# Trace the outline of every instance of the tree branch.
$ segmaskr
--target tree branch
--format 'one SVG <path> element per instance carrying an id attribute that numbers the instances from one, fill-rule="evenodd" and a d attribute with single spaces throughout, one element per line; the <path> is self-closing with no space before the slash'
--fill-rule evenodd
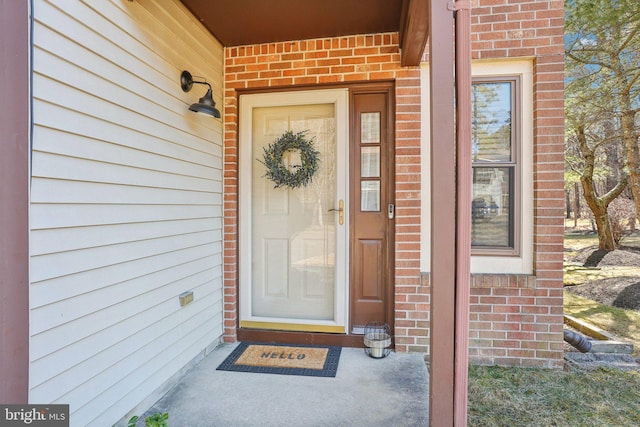
<path id="1" fill-rule="evenodd" d="M 633 29 L 626 38 L 621 44 L 622 45 L 618 48 L 617 53 L 620 54 L 629 44 L 633 39 L 640 31 L 640 26 L 634 26 Z"/>
<path id="2" fill-rule="evenodd" d="M 588 65 L 598 65 L 604 68 L 610 69 L 611 71 L 615 71 L 611 65 L 603 62 L 594 60 L 590 60 L 576 56 L 573 51 L 565 51 L 566 56 L 580 63 Z M 602 53 L 602 51 L 597 51 L 597 53 Z M 580 49 L 581 52 L 586 50 Z"/>
<path id="3" fill-rule="evenodd" d="M 620 179 L 616 186 L 607 193 L 601 197 L 601 200 L 607 205 L 619 196 L 624 190 L 628 184 L 628 177 L 625 173 Z"/>
<path id="4" fill-rule="evenodd" d="M 633 88 L 640 78 L 640 70 L 634 75 L 633 75 L 628 83 L 625 88 L 627 92 L 631 92 L 632 88 Z"/>

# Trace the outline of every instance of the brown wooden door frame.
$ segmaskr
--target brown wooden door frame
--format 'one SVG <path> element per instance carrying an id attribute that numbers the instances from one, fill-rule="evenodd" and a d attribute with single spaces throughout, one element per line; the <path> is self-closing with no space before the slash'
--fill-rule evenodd
<path id="1" fill-rule="evenodd" d="M 350 177 L 350 237 L 350 263 L 349 282 L 350 292 L 349 328 L 350 334 L 354 327 L 364 326 L 363 316 L 358 316 L 358 310 L 368 310 L 358 300 L 358 281 L 362 279 L 356 276 L 363 273 L 357 264 L 358 251 L 356 247 L 359 238 L 358 217 L 363 218 L 363 214 L 359 212 L 360 206 L 360 187 L 359 164 L 361 156 L 360 149 L 359 108 L 357 98 L 364 99 L 363 95 L 381 95 L 384 100 L 381 122 L 381 203 L 378 223 L 382 228 L 383 242 L 382 253 L 383 259 L 382 266 L 375 266 L 382 269 L 381 273 L 383 306 L 381 309 L 383 318 L 373 318 L 369 321 L 375 320 L 382 321 L 388 324 L 393 334 L 394 322 L 395 247 L 395 212 L 393 219 L 389 219 L 387 209 L 389 204 L 395 205 L 395 87 L 393 82 L 384 82 L 351 86 L 350 91 L 350 169 L 349 173 Z"/>

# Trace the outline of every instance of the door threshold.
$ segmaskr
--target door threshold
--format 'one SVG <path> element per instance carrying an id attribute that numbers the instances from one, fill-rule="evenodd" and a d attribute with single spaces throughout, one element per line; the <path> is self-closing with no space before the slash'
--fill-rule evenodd
<path id="1" fill-rule="evenodd" d="M 238 328 L 237 333 L 238 341 L 246 341 L 267 343 L 290 344 L 308 344 L 363 348 L 364 344 L 362 335 L 353 335 L 329 333 L 299 332 L 242 328 Z"/>

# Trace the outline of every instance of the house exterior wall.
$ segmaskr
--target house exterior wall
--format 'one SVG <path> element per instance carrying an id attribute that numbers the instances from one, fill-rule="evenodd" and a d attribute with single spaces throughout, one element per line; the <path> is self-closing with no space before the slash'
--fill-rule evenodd
<path id="1" fill-rule="evenodd" d="M 533 168 L 532 211 L 524 213 L 532 216 L 532 252 L 530 264 L 521 272 L 484 272 L 480 266 L 472 277 L 470 325 L 470 357 L 477 363 L 529 366 L 560 367 L 562 363 L 562 277 L 564 112 L 563 107 L 563 1 L 474 0 L 472 20 L 473 59 L 486 61 L 524 59 L 532 63 L 532 156 Z M 419 184 L 428 173 L 428 137 L 420 128 L 420 120 L 427 120 L 422 109 L 429 88 L 420 85 L 421 70 L 400 67 L 395 34 L 391 33 L 226 48 L 225 59 L 225 268 L 225 340 L 234 341 L 237 324 L 237 232 L 237 174 L 237 104 L 239 91 L 263 88 L 289 88 L 299 86 L 396 79 L 397 209 L 396 224 L 395 337 L 396 351 L 429 352 L 430 288 L 428 267 L 420 273 L 420 259 L 429 256 L 421 235 L 430 235 L 422 210 L 429 190 Z"/>
<path id="2" fill-rule="evenodd" d="M 564 1 L 475 0 L 473 5 L 472 28 L 473 59 L 506 58 L 533 58 L 533 197 L 534 201 L 533 260 L 533 277 L 476 275 L 473 279 L 471 298 L 471 332 L 470 350 L 472 359 L 481 363 L 527 366 L 562 367 L 563 349 L 563 282 L 564 142 Z"/>
<path id="3" fill-rule="evenodd" d="M 241 90 L 271 88 L 289 89 L 294 86 L 310 86 L 395 80 L 396 112 L 395 133 L 396 155 L 396 240 L 395 291 L 396 349 L 400 351 L 420 351 L 427 345 L 426 330 L 428 294 L 419 294 L 420 282 L 419 262 L 420 206 L 420 73 L 419 67 L 405 68 L 400 66 L 397 33 L 386 33 L 266 44 L 227 48 L 225 52 L 225 201 L 224 209 L 225 225 L 225 339 L 232 342 L 236 340 L 238 292 L 238 256 L 238 169 L 238 94 Z"/>
<path id="4" fill-rule="evenodd" d="M 79 2 L 35 0 L 34 7 L 33 69 L 33 138 L 30 213 L 30 329 L 29 402 L 70 404 L 72 425 L 112 425 L 146 399 L 142 406 L 153 402 L 163 386 L 222 339 L 222 122 L 187 110 L 207 89 L 196 84 L 188 95 L 180 89 L 180 72 L 185 69 L 208 79 L 214 87 L 214 97 L 220 98 L 223 75 L 223 48 L 179 2 L 139 2 L 117 1 Z M 181 308 L 178 295 L 192 290 L 195 301 Z"/>
<path id="5" fill-rule="evenodd" d="M 563 1 L 474 0 L 472 16 L 472 39 L 474 71 L 483 76 L 521 75 L 523 84 L 523 123 L 531 122 L 522 131 L 532 133 L 523 138 L 526 144 L 522 151 L 528 152 L 523 161 L 532 161 L 533 169 L 523 180 L 532 179 L 532 185 L 526 182 L 522 203 L 532 207 L 523 214 L 532 216 L 532 222 L 521 230 L 531 234 L 530 246 L 523 248 L 519 257 L 472 256 L 472 273 L 470 307 L 470 357 L 474 363 L 525 366 L 561 367 L 563 354 L 563 308 L 562 285 L 564 182 L 564 79 Z M 429 236 L 428 223 L 423 216 L 423 252 L 422 257 L 423 285 L 429 287 L 429 248 L 424 243 Z M 423 215 L 429 215 L 428 197 L 423 197 Z M 429 188 L 429 183 L 423 179 L 423 187 Z M 429 146 L 427 139 L 422 147 Z M 429 152 L 423 148 L 424 157 Z"/>

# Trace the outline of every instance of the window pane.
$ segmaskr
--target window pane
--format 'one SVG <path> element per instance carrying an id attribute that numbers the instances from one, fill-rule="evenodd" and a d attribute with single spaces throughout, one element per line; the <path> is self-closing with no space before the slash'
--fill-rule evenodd
<path id="1" fill-rule="evenodd" d="M 361 113 L 361 143 L 380 143 L 380 112 L 373 112 L 371 113 Z"/>
<path id="2" fill-rule="evenodd" d="M 472 229 L 472 246 L 509 247 L 513 247 L 514 232 L 513 227 L 513 207 L 512 198 L 513 167 L 496 168 L 490 167 L 473 167 Z"/>
<path id="3" fill-rule="evenodd" d="M 380 177 L 380 146 L 362 146 L 361 149 L 361 177 Z"/>
<path id="4" fill-rule="evenodd" d="M 361 181 L 361 211 L 380 211 L 380 183 L 379 179 L 374 181 Z"/>
<path id="5" fill-rule="evenodd" d="M 474 162 L 510 162 L 512 154 L 511 146 L 512 134 L 512 113 L 511 96 L 512 86 L 511 82 L 493 82 L 489 83 L 479 83 L 473 84 L 472 99 L 472 153 Z"/>

